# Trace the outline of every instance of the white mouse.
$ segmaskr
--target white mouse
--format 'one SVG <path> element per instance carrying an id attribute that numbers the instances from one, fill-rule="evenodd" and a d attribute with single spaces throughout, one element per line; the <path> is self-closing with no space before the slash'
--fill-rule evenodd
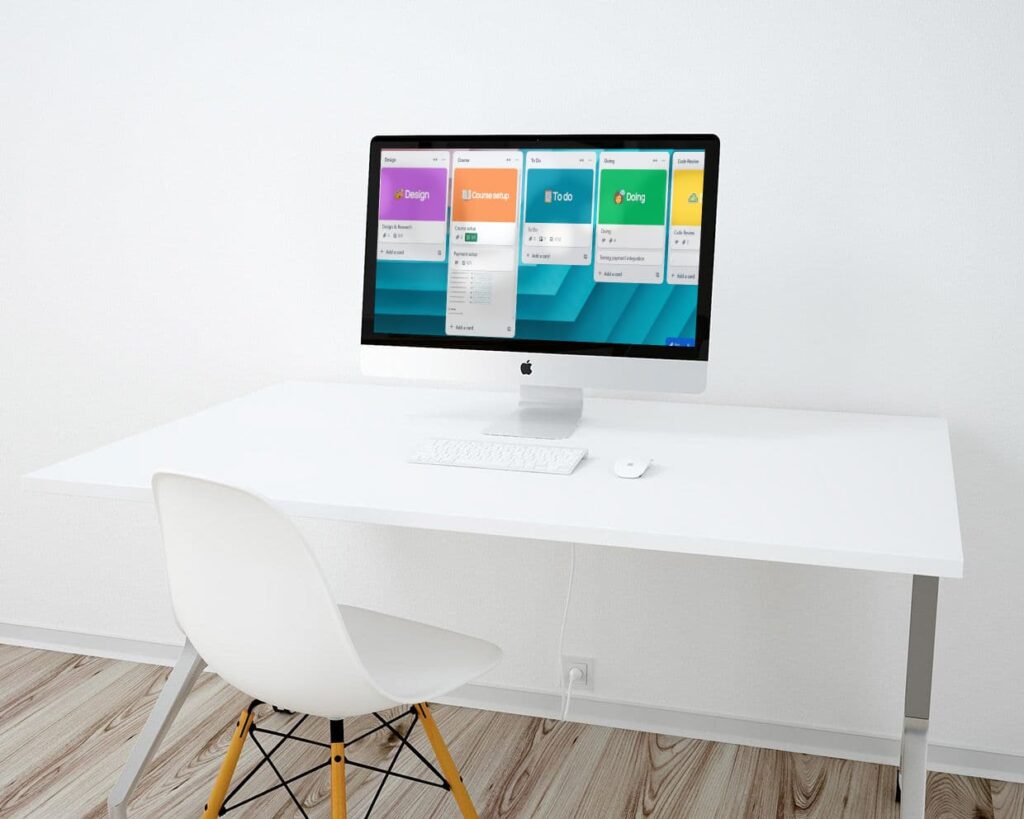
<path id="1" fill-rule="evenodd" d="M 621 478 L 632 479 L 639 478 L 643 476 L 651 463 L 651 459 L 647 458 L 641 458 L 626 457 L 615 460 L 614 471 L 615 475 Z"/>

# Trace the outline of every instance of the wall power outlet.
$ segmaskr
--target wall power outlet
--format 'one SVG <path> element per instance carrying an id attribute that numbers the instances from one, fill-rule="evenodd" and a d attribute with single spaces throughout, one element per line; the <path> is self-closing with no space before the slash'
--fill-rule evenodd
<path id="1" fill-rule="evenodd" d="M 571 656 L 562 656 L 562 678 L 561 683 L 563 687 L 568 685 L 570 671 L 574 668 L 578 668 L 582 673 L 582 677 L 576 681 L 573 687 L 574 692 L 583 691 L 593 691 L 594 681 L 594 659 Z"/>

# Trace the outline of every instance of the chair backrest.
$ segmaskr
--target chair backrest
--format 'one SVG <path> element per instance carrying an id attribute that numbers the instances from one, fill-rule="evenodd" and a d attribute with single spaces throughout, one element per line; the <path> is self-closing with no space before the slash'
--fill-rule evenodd
<path id="1" fill-rule="evenodd" d="M 209 667 L 246 694 L 285 709 L 332 718 L 368 713 L 391 704 L 373 685 L 358 656 L 319 567 L 301 534 L 290 520 L 262 498 L 237 488 L 179 474 L 157 473 L 152 480 L 165 547 L 172 600 L 178 623 Z"/>

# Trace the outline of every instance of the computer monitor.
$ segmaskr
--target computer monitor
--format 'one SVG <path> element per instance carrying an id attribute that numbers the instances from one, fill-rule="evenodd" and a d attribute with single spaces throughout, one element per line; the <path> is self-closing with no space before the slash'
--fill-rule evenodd
<path id="1" fill-rule="evenodd" d="M 375 376 L 521 385 L 520 410 L 486 432 L 547 438 L 567 437 L 579 421 L 584 387 L 598 387 L 634 391 L 699 392 L 706 386 L 720 140 L 715 135 L 662 135 L 508 136 L 378 136 L 371 141 L 361 351 L 362 371 Z"/>

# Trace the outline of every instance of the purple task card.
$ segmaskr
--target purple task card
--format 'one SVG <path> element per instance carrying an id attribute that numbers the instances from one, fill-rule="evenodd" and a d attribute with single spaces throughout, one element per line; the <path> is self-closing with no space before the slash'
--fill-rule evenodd
<path id="1" fill-rule="evenodd" d="M 384 220 L 441 221 L 446 220 L 447 168 L 386 167 L 381 169 L 381 181 L 379 199 L 379 219 Z"/>

